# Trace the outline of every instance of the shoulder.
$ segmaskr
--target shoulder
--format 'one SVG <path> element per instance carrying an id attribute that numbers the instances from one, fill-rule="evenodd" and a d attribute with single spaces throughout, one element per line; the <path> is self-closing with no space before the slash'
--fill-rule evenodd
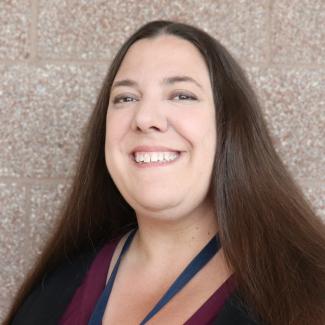
<path id="1" fill-rule="evenodd" d="M 256 316 L 249 312 L 247 306 L 242 303 L 238 297 L 236 290 L 226 301 L 220 312 L 219 312 L 217 316 L 214 320 L 212 324 L 215 325 L 231 325 L 235 324 L 242 325 L 265 325 Z"/>
<path id="2" fill-rule="evenodd" d="M 62 314 L 63 314 L 77 289 L 81 284 L 86 275 L 93 263 L 104 257 L 102 256 L 112 255 L 117 244 L 121 236 L 117 236 L 103 244 L 101 244 L 96 247 L 82 251 L 77 254 L 72 258 L 67 258 L 52 272 L 44 274 L 41 281 L 34 288 L 18 311 L 12 323 L 13 325 L 28 324 L 57 324 Z"/>
<path id="3" fill-rule="evenodd" d="M 12 323 L 13 325 L 26 324 L 57 324 L 57 318 L 65 309 L 76 289 L 80 284 L 91 263 L 96 256 L 97 250 L 94 249 L 79 253 L 74 259 L 67 259 L 62 263 L 52 272 L 43 276 L 41 282 L 37 284 L 28 296 L 18 311 Z"/>

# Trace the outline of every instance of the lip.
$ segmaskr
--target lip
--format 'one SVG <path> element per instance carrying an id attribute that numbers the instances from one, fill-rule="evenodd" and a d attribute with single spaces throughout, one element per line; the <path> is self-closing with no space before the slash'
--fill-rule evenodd
<path id="1" fill-rule="evenodd" d="M 134 148 L 133 149 L 130 154 L 131 154 L 133 157 L 135 152 L 174 152 L 181 153 L 181 151 L 167 147 L 163 146 L 154 146 L 142 145 Z"/>
<path id="2" fill-rule="evenodd" d="M 142 145 L 136 147 L 131 151 L 130 156 L 132 162 L 136 167 L 141 169 L 144 168 L 161 167 L 165 167 L 177 162 L 182 155 L 182 151 L 177 150 L 169 147 L 164 146 L 150 145 L 152 146 L 146 145 Z M 157 162 L 142 164 L 136 163 L 134 154 L 136 153 L 134 152 L 176 152 L 179 156 L 174 160 L 167 162 Z"/>

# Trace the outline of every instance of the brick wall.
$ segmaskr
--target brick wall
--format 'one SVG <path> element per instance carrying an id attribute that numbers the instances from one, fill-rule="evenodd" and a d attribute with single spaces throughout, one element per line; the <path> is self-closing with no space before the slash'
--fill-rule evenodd
<path id="1" fill-rule="evenodd" d="M 113 55 L 126 37 L 144 22 L 158 18 L 175 19 L 195 24 L 209 32 L 221 41 L 243 65 L 258 93 L 278 151 L 291 172 L 299 183 L 319 216 L 325 220 L 324 191 L 324 153 L 325 123 L 324 119 L 325 87 L 325 4 L 323 0 L 208 0 L 204 1 L 126 0 L 115 1 L 111 0 L 0 0 L 0 7 L 0 288 L 0 321 L 24 275 L 39 252 L 47 235 L 50 231 L 71 179 L 81 134 L 95 102 L 95 98 Z"/>

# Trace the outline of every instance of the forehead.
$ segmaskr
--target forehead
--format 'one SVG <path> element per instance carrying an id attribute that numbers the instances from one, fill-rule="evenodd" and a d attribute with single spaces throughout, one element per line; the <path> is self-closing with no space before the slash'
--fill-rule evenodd
<path id="1" fill-rule="evenodd" d="M 209 82 L 209 73 L 205 62 L 199 50 L 190 42 L 179 37 L 171 35 L 163 35 L 153 38 L 141 39 L 132 45 L 126 54 L 115 78 L 126 77 L 140 79 L 148 77 L 148 72 L 152 78 L 166 76 L 177 73 L 190 75 L 199 79 L 203 82 Z"/>

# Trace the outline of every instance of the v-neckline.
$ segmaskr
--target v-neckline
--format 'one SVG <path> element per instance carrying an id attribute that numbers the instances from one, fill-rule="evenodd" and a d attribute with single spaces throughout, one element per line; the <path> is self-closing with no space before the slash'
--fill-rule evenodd
<path id="1" fill-rule="evenodd" d="M 81 285 L 76 291 L 74 295 L 66 309 L 64 314 L 61 319 L 60 324 L 87 324 L 96 304 L 97 301 L 105 286 L 108 270 L 112 262 L 112 258 L 117 247 L 126 232 L 110 240 L 97 252 L 96 256 L 90 265 Z M 187 325 L 208 324 L 216 318 L 223 309 L 224 304 L 232 297 L 237 287 L 233 273 L 224 281 L 208 299 L 204 302 L 200 306 L 185 323 Z"/>
<path id="2" fill-rule="evenodd" d="M 183 271 L 176 279 L 166 292 L 147 315 L 139 325 L 144 325 L 162 309 L 178 292 L 182 290 L 191 279 L 214 257 L 221 247 L 220 240 L 217 232 L 210 240 L 191 261 Z M 103 318 L 118 270 L 122 257 L 128 249 L 138 228 L 135 228 L 129 233 L 116 262 L 114 268 L 104 289 L 97 302 L 88 324 L 91 325 L 96 325 L 101 323 Z"/>

